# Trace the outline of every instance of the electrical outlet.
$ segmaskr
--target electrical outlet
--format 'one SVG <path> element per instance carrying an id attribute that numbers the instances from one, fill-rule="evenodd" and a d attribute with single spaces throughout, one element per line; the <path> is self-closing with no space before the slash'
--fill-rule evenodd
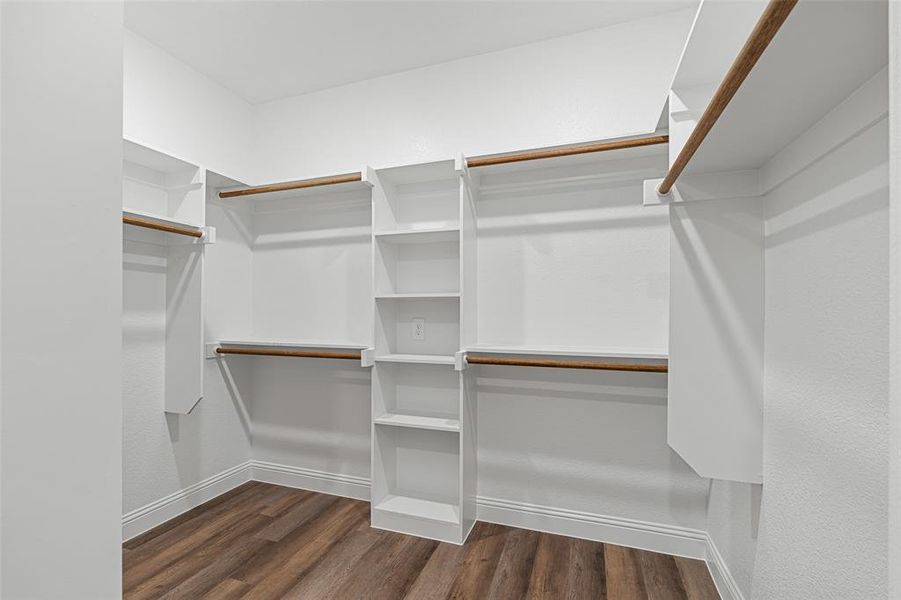
<path id="1" fill-rule="evenodd" d="M 413 340 L 421 341 L 425 339 L 425 320 L 422 318 L 412 318 L 412 336 Z"/>

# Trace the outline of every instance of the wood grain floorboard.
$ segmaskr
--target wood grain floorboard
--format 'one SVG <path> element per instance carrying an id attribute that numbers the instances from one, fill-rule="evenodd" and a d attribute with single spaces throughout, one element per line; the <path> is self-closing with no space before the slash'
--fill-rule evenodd
<path id="1" fill-rule="evenodd" d="M 239 581 L 231 579 L 224 579 L 207 593 L 201 597 L 205 600 L 236 600 L 240 598 L 248 591 L 249 586 Z"/>
<path id="2" fill-rule="evenodd" d="M 691 559 L 680 557 L 675 557 L 674 559 L 679 570 L 682 583 L 685 589 L 687 600 L 704 600 L 708 598 L 717 598 L 717 592 L 708 568 L 706 563 L 701 560 Z"/>
<path id="3" fill-rule="evenodd" d="M 639 561 L 641 565 L 645 586 L 649 600 L 680 600 L 686 598 L 686 593 L 676 564 L 672 556 L 653 552 L 640 552 Z"/>
<path id="4" fill-rule="evenodd" d="M 534 562 L 541 533 L 522 529 L 511 529 L 507 532 L 504 545 L 500 555 L 498 561 L 487 596 L 490 600 L 510 600 L 524 598 L 528 591 Z"/>
<path id="5" fill-rule="evenodd" d="M 185 588 L 185 580 L 194 581 L 211 569 L 215 571 L 230 560 L 231 554 L 245 545 L 248 535 L 258 528 L 266 525 L 271 519 L 263 515 L 255 514 L 237 521 L 224 530 L 221 535 L 211 539 L 208 544 L 172 563 L 130 591 L 130 595 L 133 600 L 150 600 L 161 597 L 171 590 L 177 592 Z M 208 586 L 198 589 L 197 595 L 216 585 L 218 578 L 210 578 Z"/>
<path id="6" fill-rule="evenodd" d="M 231 501 L 217 507 L 208 519 L 201 515 L 172 530 L 166 532 L 158 538 L 151 539 L 144 544 L 131 550 L 131 561 L 125 565 L 123 577 L 125 591 L 129 592 L 168 567 L 196 552 L 203 546 L 209 544 L 212 539 L 223 534 L 233 524 L 243 518 L 253 514 L 255 508 L 262 497 L 263 488 L 253 488 L 247 493 L 237 496 Z"/>
<path id="7" fill-rule="evenodd" d="M 607 596 L 606 587 L 606 576 L 604 556 L 604 544 L 578 539 L 572 539 L 570 543 L 570 561 L 568 567 L 567 592 L 566 596 L 567 600 L 577 600 L 581 598 L 591 598 L 597 600 L 606 600 Z"/>
<path id="8" fill-rule="evenodd" d="M 242 580 L 254 586 L 246 596 L 258 599 L 278 599 L 283 597 L 303 576 L 307 570 L 322 560 L 332 547 L 357 524 L 365 519 L 366 515 L 358 501 L 342 499 L 333 505 L 330 519 L 324 520 L 317 520 L 297 530 L 301 533 L 285 544 L 277 543 L 275 547 L 280 555 L 274 568 L 265 568 L 260 571 L 261 577 L 254 573 L 252 578 Z"/>
<path id="9" fill-rule="evenodd" d="M 609 600 L 643 600 L 647 599 L 641 565 L 638 556 L 640 551 L 634 549 L 612 545 L 604 545 L 604 558 L 606 574 L 607 596 Z"/>
<path id="10" fill-rule="evenodd" d="M 337 598 L 337 592 L 346 581 L 352 579 L 361 559 L 372 546 L 387 534 L 384 532 L 370 527 L 368 520 L 364 519 L 352 530 L 314 567 L 286 594 L 285 598 L 302 600 L 308 598 Z"/>
<path id="11" fill-rule="evenodd" d="M 438 545 L 408 591 L 405 600 L 430 600 L 436 598 L 447 598 L 460 570 L 466 551 L 466 546 L 443 543 Z"/>
<path id="12" fill-rule="evenodd" d="M 504 544 L 506 540 L 507 528 L 500 525 L 485 523 L 479 523 L 473 530 L 470 537 L 459 573 L 452 587 L 448 597 L 455 600 L 478 598 L 484 598 L 487 594 Z"/>
<path id="13" fill-rule="evenodd" d="M 465 546 L 458 546 L 370 528 L 368 503 L 252 481 L 123 544 L 124 598 L 131 600 L 163 598 L 167 600 L 209 599 L 392 600 L 525 600 L 715 600 L 718 596 L 705 562 L 487 523 L 477 523 Z"/>
<path id="14" fill-rule="evenodd" d="M 569 552 L 572 539 L 552 534 L 542 533 L 540 536 L 534 560 L 527 596 L 531 600 L 538 600 L 546 598 L 564 598 L 566 594 L 569 560 Z"/>

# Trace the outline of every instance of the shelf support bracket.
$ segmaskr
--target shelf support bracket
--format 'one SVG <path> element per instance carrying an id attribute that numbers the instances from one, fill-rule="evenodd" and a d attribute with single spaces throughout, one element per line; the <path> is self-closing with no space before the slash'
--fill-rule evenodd
<path id="1" fill-rule="evenodd" d="M 361 350 L 361 367 L 372 367 L 375 362 L 375 348 L 366 348 Z"/>

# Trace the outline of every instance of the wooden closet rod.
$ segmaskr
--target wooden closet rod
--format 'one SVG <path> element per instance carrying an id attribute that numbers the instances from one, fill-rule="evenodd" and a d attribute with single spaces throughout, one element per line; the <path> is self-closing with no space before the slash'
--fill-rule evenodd
<path id="1" fill-rule="evenodd" d="M 478 356 L 466 355 L 466 361 L 471 364 L 517 366 L 559 368 L 584 369 L 615 371 L 645 372 L 664 373 L 668 372 L 668 364 L 610 363 L 560 359 L 542 359 L 512 358 L 485 356 Z"/>
<path id="2" fill-rule="evenodd" d="M 229 198 L 274 192 L 287 191 L 315 187 L 362 181 L 362 173 L 358 172 L 338 175 L 267 185 L 236 190 L 224 191 L 218 193 L 220 198 Z"/>
<path id="3" fill-rule="evenodd" d="M 667 195 L 674 184 L 751 71 L 799 0 L 770 0 L 758 22 L 722 81 L 688 139 L 658 188 L 659 195 Z"/>
<path id="4" fill-rule="evenodd" d="M 171 224 L 162 223 L 127 215 L 123 215 L 122 220 L 124 224 L 147 228 L 176 234 L 199 238 L 203 237 L 204 234 L 202 230 Z"/>
<path id="5" fill-rule="evenodd" d="M 600 142 L 584 145 L 542 150 L 533 150 L 503 155 L 475 157 L 467 159 L 467 166 L 472 168 L 541 159 L 567 156 L 606 151 L 639 147 L 667 143 L 669 139 L 668 135 L 657 135 L 646 137 L 607 142 Z"/>
<path id="6" fill-rule="evenodd" d="M 337 359 L 347 359 L 360 360 L 361 356 L 361 352 L 332 352 L 317 350 L 306 350 L 263 348 L 226 348 L 220 347 L 216 349 L 216 354 L 228 354 L 285 357 L 320 358 Z"/>

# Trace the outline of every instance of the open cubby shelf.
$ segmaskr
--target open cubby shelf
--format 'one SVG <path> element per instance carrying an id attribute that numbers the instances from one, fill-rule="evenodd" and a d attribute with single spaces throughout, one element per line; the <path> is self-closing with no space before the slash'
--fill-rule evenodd
<path id="1" fill-rule="evenodd" d="M 374 235 L 379 242 L 390 244 L 414 244 L 458 241 L 460 229 L 458 225 L 446 227 L 435 227 L 402 229 L 393 231 L 377 232 Z"/>
<path id="2" fill-rule="evenodd" d="M 451 240 L 441 239 L 412 244 L 398 244 L 384 241 L 384 238 L 376 238 L 374 253 L 374 281 L 376 295 L 413 294 L 434 293 L 459 294 L 460 280 L 459 239 Z"/>
<path id="3" fill-rule="evenodd" d="M 430 299 L 453 298 L 460 298 L 460 292 L 427 292 L 425 293 L 405 293 L 383 294 L 378 294 L 374 297 L 378 300 L 381 299 Z"/>
<path id="4" fill-rule="evenodd" d="M 440 365 L 448 365 L 453 366 L 455 362 L 454 356 L 435 355 L 425 354 L 386 354 L 384 355 L 378 355 L 374 358 L 376 362 L 385 362 L 411 364 Z"/>
<path id="5" fill-rule="evenodd" d="M 374 423 L 378 425 L 415 428 L 421 429 L 454 432 L 459 432 L 460 428 L 460 423 L 458 419 L 454 419 L 398 413 L 390 413 L 375 418 Z"/>
<path id="6" fill-rule="evenodd" d="M 432 500 L 411 496 L 389 494 L 375 506 L 373 510 L 421 519 L 434 520 L 456 525 L 460 524 L 460 510 L 457 504 Z"/>
<path id="7" fill-rule="evenodd" d="M 129 141 L 123 141 L 123 177 L 122 182 L 123 210 L 160 219 L 168 219 L 176 223 L 196 227 L 204 226 L 205 192 L 204 170 L 197 166 Z"/>
<path id="8" fill-rule="evenodd" d="M 376 302 L 375 337 L 376 357 L 388 355 L 435 355 L 452 357 L 460 348 L 460 303 L 457 297 L 407 298 L 384 299 Z M 414 324 L 421 319 L 425 325 L 422 339 L 414 338 Z"/>

